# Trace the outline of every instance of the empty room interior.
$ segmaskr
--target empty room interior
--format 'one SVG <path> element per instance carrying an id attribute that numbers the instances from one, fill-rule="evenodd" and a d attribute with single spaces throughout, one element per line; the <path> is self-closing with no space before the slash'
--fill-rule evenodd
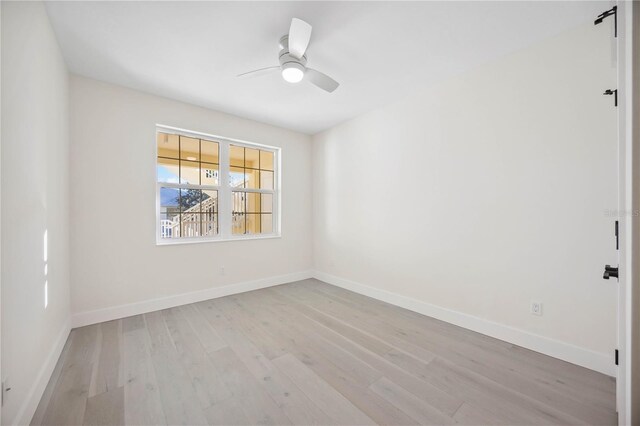
<path id="1" fill-rule="evenodd" d="M 1 425 L 616 425 L 640 425 L 640 89 L 640 5 L 630 1 L 200 1 L 1 1 L 0 287 Z"/>

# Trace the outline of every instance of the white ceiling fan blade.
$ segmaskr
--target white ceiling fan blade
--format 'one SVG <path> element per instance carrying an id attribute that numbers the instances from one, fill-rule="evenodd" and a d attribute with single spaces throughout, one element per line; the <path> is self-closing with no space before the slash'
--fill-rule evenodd
<path id="1" fill-rule="evenodd" d="M 316 70 L 309 68 L 308 67 L 305 73 L 305 77 L 308 81 L 322 89 L 328 92 L 332 92 L 337 89 L 340 84 L 328 76 Z"/>
<path id="2" fill-rule="evenodd" d="M 242 78 L 251 77 L 258 77 L 273 72 L 274 70 L 278 70 L 282 67 L 278 66 L 270 66 L 272 67 L 268 67 L 255 70 L 247 72 L 237 75 L 237 77 L 244 77 Z"/>
<path id="3" fill-rule="evenodd" d="M 293 56 L 298 59 L 302 58 L 309 44 L 312 30 L 312 26 L 303 20 L 296 18 L 292 18 L 291 24 L 288 36 L 288 41 L 289 53 Z"/>

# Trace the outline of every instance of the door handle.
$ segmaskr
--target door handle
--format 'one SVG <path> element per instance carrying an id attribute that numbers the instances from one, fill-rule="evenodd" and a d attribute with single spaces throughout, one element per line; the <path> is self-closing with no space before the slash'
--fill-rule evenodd
<path id="1" fill-rule="evenodd" d="M 618 274 L 619 268 L 617 267 L 613 267 L 609 265 L 605 265 L 605 269 L 603 277 L 603 279 L 607 279 L 607 280 L 611 277 L 618 279 L 619 275 Z"/>

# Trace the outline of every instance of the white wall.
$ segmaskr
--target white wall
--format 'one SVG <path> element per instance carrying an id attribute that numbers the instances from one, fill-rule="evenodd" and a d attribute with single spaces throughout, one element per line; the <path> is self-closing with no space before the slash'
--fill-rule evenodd
<path id="1" fill-rule="evenodd" d="M 309 271 L 312 265 L 311 244 L 311 145 L 309 136 L 244 119 L 81 77 L 71 76 L 71 244 L 72 310 L 79 324 L 109 317 L 110 308 L 255 280 L 266 279 Z M 156 246 L 155 189 L 155 139 L 156 123 L 195 131 L 282 147 L 282 238 L 274 239 L 161 246 Z M 161 305 L 147 304 L 117 311 L 126 313 Z M 225 267 L 225 275 L 221 275 L 220 268 Z M 107 309 L 106 313 L 93 311 Z"/>
<path id="2" fill-rule="evenodd" d="M 512 332 L 514 327 L 523 336 L 542 336 L 547 343 L 557 341 L 605 360 L 609 372 L 613 371 L 612 356 L 616 341 L 616 283 L 602 280 L 604 263 L 615 264 L 613 217 L 605 217 L 605 209 L 617 209 L 616 111 L 611 98 L 602 96 L 604 89 L 616 87 L 610 28 L 590 23 L 452 79 L 440 85 L 316 135 L 313 139 L 314 267 L 328 278 L 342 279 L 405 296 L 436 307 L 433 312 L 457 312 L 498 323 L 485 328 Z M 543 301 L 544 315 L 540 317 L 529 314 L 531 300 Z"/>
<path id="3" fill-rule="evenodd" d="M 68 206 L 68 74 L 42 2 L 2 2 L 2 88 L 2 156 L 1 160 L 2 196 L 2 273 L 2 376 L 11 388 L 2 411 L 2 424 L 28 423 L 54 366 L 69 329 Z M 43 236 L 46 231 L 48 235 L 47 275 L 45 275 L 44 245 Z M 48 304 L 45 308 L 44 282 L 48 281 Z"/>

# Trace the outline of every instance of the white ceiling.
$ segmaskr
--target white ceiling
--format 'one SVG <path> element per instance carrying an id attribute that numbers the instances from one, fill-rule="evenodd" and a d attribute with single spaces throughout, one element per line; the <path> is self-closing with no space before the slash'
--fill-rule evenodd
<path id="1" fill-rule="evenodd" d="M 451 76 L 590 20 L 609 6 L 607 2 L 308 2 L 47 2 L 47 8 L 70 72 L 303 132 L 313 134 Z M 330 75 L 342 84 L 334 93 L 329 94 L 305 82 L 296 85 L 284 82 L 278 74 L 250 79 L 237 79 L 238 73 L 277 64 L 279 37 L 287 32 L 292 16 L 304 19 L 314 27 L 308 54 L 308 65 Z"/>

